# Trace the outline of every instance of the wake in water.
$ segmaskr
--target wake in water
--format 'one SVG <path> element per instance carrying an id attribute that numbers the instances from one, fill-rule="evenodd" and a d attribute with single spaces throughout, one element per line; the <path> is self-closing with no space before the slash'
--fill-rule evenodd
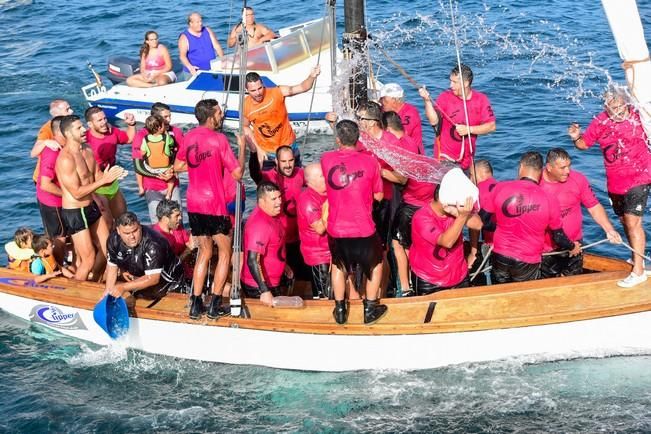
<path id="1" fill-rule="evenodd" d="M 80 353 L 72 357 L 68 360 L 68 364 L 74 367 L 89 367 L 114 364 L 127 359 L 127 347 L 126 342 L 121 342 L 120 340 L 116 340 L 109 346 L 101 347 L 95 351 L 86 345 L 82 344 Z"/>

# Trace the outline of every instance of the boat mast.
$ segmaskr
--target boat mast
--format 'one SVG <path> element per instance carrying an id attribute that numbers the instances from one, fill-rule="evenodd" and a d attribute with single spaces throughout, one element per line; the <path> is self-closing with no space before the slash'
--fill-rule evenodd
<path id="1" fill-rule="evenodd" d="M 367 31 L 365 27 L 364 10 L 364 0 L 344 0 L 345 22 L 345 32 L 343 36 L 343 45 L 345 57 L 349 59 L 352 66 L 349 88 L 350 101 L 349 101 L 350 107 L 354 110 L 361 104 L 366 102 L 368 99 L 367 76 L 365 54 L 365 45 L 367 38 Z"/>
<path id="2" fill-rule="evenodd" d="M 241 255 L 242 215 L 242 180 L 236 182 L 235 219 L 233 238 L 233 251 L 231 287 L 230 299 L 231 315 L 235 317 L 240 316 L 243 311 L 241 308 L 242 304 L 240 275 L 241 267 Z M 239 42 L 238 46 L 239 56 L 239 130 L 240 137 L 244 135 L 244 118 L 243 113 L 244 105 L 247 58 L 247 49 L 248 37 L 246 27 L 246 10 L 247 2 L 244 0 L 242 11 L 241 32 L 239 36 Z"/>

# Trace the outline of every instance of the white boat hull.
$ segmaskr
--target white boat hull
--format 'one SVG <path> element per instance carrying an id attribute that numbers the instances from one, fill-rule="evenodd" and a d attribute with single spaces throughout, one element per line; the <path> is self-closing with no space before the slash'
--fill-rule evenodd
<path id="1" fill-rule="evenodd" d="M 120 342 L 127 347 L 151 353 L 181 358 L 232 364 L 257 365 L 293 370 L 342 371 L 369 369 L 422 370 L 452 365 L 514 358 L 530 360 L 551 360 L 612 355 L 645 353 L 651 351 L 651 311 L 566 323 L 480 331 L 403 335 L 341 335 L 294 333 L 211 326 L 198 324 L 131 318 L 129 332 Z M 113 342 L 94 321 L 92 311 L 50 303 L 0 292 L 0 308 L 11 314 L 31 322 L 38 323 L 69 336 L 102 345 L 109 345 Z"/>

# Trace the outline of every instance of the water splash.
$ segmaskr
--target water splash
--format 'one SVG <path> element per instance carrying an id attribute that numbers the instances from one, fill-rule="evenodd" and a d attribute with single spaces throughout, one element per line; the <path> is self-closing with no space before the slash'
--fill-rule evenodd
<path id="1" fill-rule="evenodd" d="M 75 367 L 91 367 L 112 364 L 125 360 L 127 357 L 127 347 L 126 343 L 120 340 L 116 340 L 110 345 L 95 350 L 84 344 L 82 344 L 80 353 L 72 357 L 68 360 L 68 364 Z"/>

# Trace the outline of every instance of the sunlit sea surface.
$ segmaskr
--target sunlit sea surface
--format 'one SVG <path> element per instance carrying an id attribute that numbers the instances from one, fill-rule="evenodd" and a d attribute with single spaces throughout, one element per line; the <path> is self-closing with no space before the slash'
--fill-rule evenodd
<path id="1" fill-rule="evenodd" d="M 531 359 L 458 366 L 419 372 L 355 372 L 340 374 L 298 372 L 187 361 L 113 348 L 99 348 L 53 333 L 0 312 L 0 432 L 275 432 L 280 431 L 303 432 L 651 432 L 651 359 L 645 355 L 553 361 Z M 623 75 L 614 41 L 599 1 L 464 1 L 454 9 L 462 60 L 475 70 L 474 87 L 490 95 L 497 118 L 497 133 L 479 139 L 478 156 L 492 160 L 499 180 L 513 178 L 518 156 L 530 148 L 544 152 L 552 146 L 564 146 L 573 155 L 573 167 L 585 173 L 612 217 L 604 191 L 605 183 L 599 150 L 580 153 L 573 150 L 564 130 L 571 121 L 586 125 L 601 108 L 599 97 L 610 80 L 621 82 Z M 85 65 L 88 59 L 102 70 L 108 54 L 136 55 L 145 31 L 154 28 L 176 57 L 175 39 L 184 28 L 186 13 L 198 9 L 223 43 L 241 2 L 207 2 L 5 1 L 0 2 L 0 141 L 5 152 L 0 160 L 0 206 L 2 218 L 0 241 L 9 241 L 16 227 L 23 225 L 42 231 L 31 175 L 35 162 L 28 157 L 39 126 L 48 118 L 48 101 L 61 96 L 69 100 L 78 114 L 85 109 L 80 87 L 93 81 Z M 450 3 L 424 0 L 367 1 L 367 24 L 375 40 L 419 82 L 436 94 L 447 86 L 447 75 L 456 61 Z M 248 1 L 256 9 L 257 20 L 276 28 L 324 15 L 322 1 Z M 405 88 L 408 100 L 423 109 L 415 89 L 377 52 L 372 52 L 378 77 L 383 82 L 396 81 Z M 130 209 L 147 219 L 145 201 L 137 197 L 133 175 L 123 185 Z M 304 154 L 309 162 L 332 145 L 332 137 L 310 137 Z M 597 226 L 586 219 L 585 241 L 596 241 L 605 237 Z M 651 10 L 649 1 L 639 1 L 640 12 L 649 39 Z M 625 257 L 626 251 L 602 245 L 595 251 Z M 130 166 L 128 145 L 118 152 L 123 165 Z M 343 1 L 338 4 L 340 34 L 343 28 Z M 425 127 L 426 143 L 431 154 L 432 132 Z"/>

